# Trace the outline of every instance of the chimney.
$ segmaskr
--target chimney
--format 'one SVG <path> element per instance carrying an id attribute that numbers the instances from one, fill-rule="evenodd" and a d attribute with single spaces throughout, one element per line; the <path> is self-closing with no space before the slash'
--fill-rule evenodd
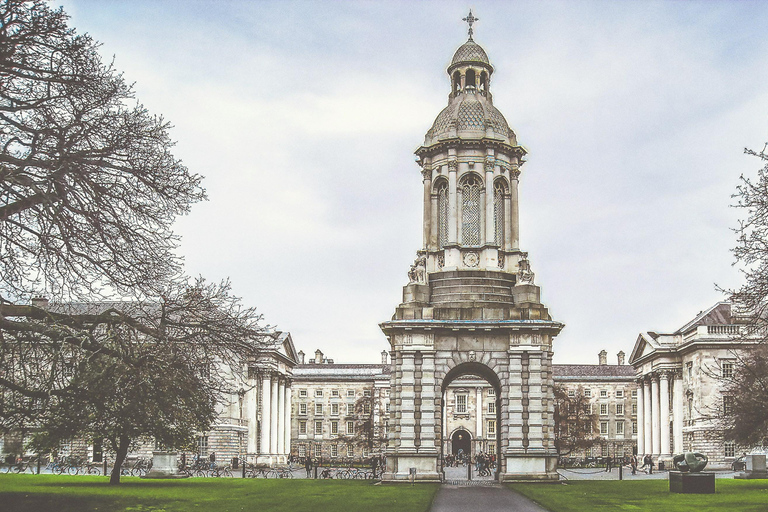
<path id="1" fill-rule="evenodd" d="M 601 350 L 599 353 L 599 364 L 602 365 L 607 365 L 607 353 L 605 350 Z"/>
<path id="2" fill-rule="evenodd" d="M 43 309 L 47 309 L 48 307 L 48 299 L 44 297 L 40 296 L 36 296 L 31 299 L 31 305 L 38 308 Z"/>
<path id="3" fill-rule="evenodd" d="M 314 360 L 315 364 L 322 364 L 323 362 L 323 353 L 318 348 L 315 353 L 315 358 Z"/>
<path id="4" fill-rule="evenodd" d="M 304 352 L 300 350 L 297 355 L 298 355 L 298 363 L 301 364 L 305 364 L 305 354 Z"/>
<path id="5" fill-rule="evenodd" d="M 625 353 L 622 351 L 620 351 L 617 355 L 618 361 L 618 365 L 624 365 L 625 363 Z"/>

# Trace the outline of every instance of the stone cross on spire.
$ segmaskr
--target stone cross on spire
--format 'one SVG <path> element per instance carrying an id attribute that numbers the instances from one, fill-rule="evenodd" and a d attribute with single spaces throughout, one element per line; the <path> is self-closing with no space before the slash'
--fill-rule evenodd
<path id="1" fill-rule="evenodd" d="M 462 20 L 467 22 L 469 26 L 468 35 L 469 33 L 469 40 L 472 40 L 473 31 L 472 26 L 475 21 L 479 21 L 479 18 L 474 17 L 472 13 L 471 8 L 467 17 L 463 18 L 464 19 Z"/>

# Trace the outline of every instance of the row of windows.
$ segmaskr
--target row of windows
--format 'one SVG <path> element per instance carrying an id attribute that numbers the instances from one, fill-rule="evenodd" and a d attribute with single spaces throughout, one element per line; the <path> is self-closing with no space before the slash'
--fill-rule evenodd
<path id="1" fill-rule="evenodd" d="M 339 457 L 339 444 L 331 444 L 329 447 L 329 452 L 331 457 Z M 307 445 L 303 444 L 298 444 L 298 457 L 306 457 L 308 453 Z M 322 456 L 322 445 L 318 444 L 314 444 L 313 456 L 318 458 Z M 354 456 L 354 447 L 351 445 L 343 445 L 345 448 L 347 457 L 350 457 Z M 367 458 L 369 454 L 367 447 L 362 447 L 361 454 L 363 458 Z"/>
<path id="2" fill-rule="evenodd" d="M 454 397 L 456 398 L 455 411 L 453 411 L 457 414 L 464 414 L 468 412 L 468 408 L 467 401 L 468 396 L 464 394 L 458 394 Z M 486 409 L 488 413 L 492 414 L 496 413 L 495 402 L 488 402 Z"/>
<path id="3" fill-rule="evenodd" d="M 340 421 L 330 421 L 330 435 L 337 435 L 342 434 L 353 435 L 355 432 L 355 426 L 354 421 L 348 421 L 344 422 L 340 425 Z M 298 426 L 299 428 L 298 433 L 301 435 L 308 435 L 308 422 L 305 420 L 300 420 Z M 322 435 L 324 422 L 321 420 L 316 420 L 314 423 L 314 435 Z M 385 422 L 384 427 L 385 433 L 388 429 L 388 423 Z M 345 433 L 341 431 L 340 428 L 346 427 Z"/>
<path id="4" fill-rule="evenodd" d="M 344 404 L 332 403 L 330 406 L 330 413 L 333 417 L 339 415 Z M 324 415 L 324 404 L 320 403 L 315 403 L 314 410 L 316 415 Z M 308 411 L 308 403 L 299 403 L 299 415 L 307 415 Z M 363 406 L 362 411 L 364 415 L 369 415 L 371 412 L 371 403 L 364 403 Z M 386 414 L 390 412 L 390 405 L 388 401 L 385 405 Z M 353 413 L 353 406 L 347 406 L 348 412 Z"/>
<path id="5" fill-rule="evenodd" d="M 341 390 L 333 389 L 331 392 L 330 396 L 336 398 L 341 397 Z M 352 398 L 356 396 L 356 391 L 353 389 L 346 390 L 346 397 Z M 299 389 L 299 397 L 304 398 L 308 396 L 308 389 Z M 323 397 L 325 392 L 321 389 L 316 389 L 314 396 L 317 397 Z M 363 396 L 367 397 L 371 397 L 371 390 L 366 388 L 363 392 Z M 389 390 L 385 390 L 385 394 L 389 396 Z"/>
<path id="6" fill-rule="evenodd" d="M 467 246 L 478 246 L 481 242 L 481 231 L 480 227 L 483 208 L 481 204 L 481 193 L 483 189 L 482 179 L 474 174 L 466 174 L 461 181 L 457 190 L 460 195 L 459 202 L 461 206 L 460 220 L 461 230 L 461 244 Z M 449 206 L 448 182 L 444 179 L 440 179 L 435 188 L 437 197 L 438 209 L 438 240 L 441 248 L 446 246 L 449 242 L 448 232 Z M 504 235 L 504 218 L 505 214 L 504 197 L 507 193 L 506 184 L 498 179 L 494 184 L 494 243 L 502 246 Z"/>
<path id="7" fill-rule="evenodd" d="M 625 433 L 625 422 L 621 421 L 615 422 L 615 436 L 623 436 Z M 609 422 L 603 420 L 600 424 L 600 435 L 609 435 Z M 633 421 L 632 426 L 632 434 L 637 434 L 637 423 Z"/>
<path id="8" fill-rule="evenodd" d="M 625 398 L 625 393 L 623 389 L 619 389 L 615 391 L 615 398 Z M 609 394 L 608 390 L 601 389 L 598 396 L 601 398 L 608 398 Z M 583 390 L 585 398 L 592 398 L 592 390 L 587 388 Z M 567 391 L 569 397 L 576 397 L 576 390 L 571 389 Z M 637 390 L 634 388 L 631 392 L 631 398 L 637 398 Z"/>

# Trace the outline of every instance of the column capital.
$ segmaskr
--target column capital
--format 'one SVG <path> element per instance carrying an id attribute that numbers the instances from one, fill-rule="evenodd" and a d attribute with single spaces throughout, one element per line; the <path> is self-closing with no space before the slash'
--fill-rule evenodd
<path id="1" fill-rule="evenodd" d="M 448 164 L 447 163 L 449 172 L 456 172 L 458 169 L 458 161 L 456 157 L 453 157 L 449 159 Z"/>
<path id="2" fill-rule="evenodd" d="M 487 173 L 492 173 L 495 169 L 496 164 L 496 160 L 495 157 L 491 156 L 486 156 L 484 166 L 486 174 Z"/>

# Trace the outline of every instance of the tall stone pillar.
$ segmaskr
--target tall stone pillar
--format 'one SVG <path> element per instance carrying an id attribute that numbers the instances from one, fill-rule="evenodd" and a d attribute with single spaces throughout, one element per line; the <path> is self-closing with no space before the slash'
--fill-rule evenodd
<path id="1" fill-rule="evenodd" d="M 284 425 L 285 429 L 284 438 L 284 443 L 282 453 L 290 456 L 291 450 L 291 382 L 288 380 L 285 385 L 285 391 L 283 408 L 284 416 Z"/>
<path id="2" fill-rule="evenodd" d="M 425 164 L 422 171 L 423 183 L 423 243 L 425 249 L 429 249 L 431 237 L 432 215 L 432 203 L 431 199 L 432 177 L 432 166 Z"/>
<path id="3" fill-rule="evenodd" d="M 644 435 L 645 431 L 644 418 L 644 390 L 642 380 L 637 380 L 637 415 L 636 419 L 637 423 L 637 452 L 638 456 L 642 456 L 645 452 L 645 440 Z"/>
<path id="4" fill-rule="evenodd" d="M 283 378 L 278 379 L 278 391 L 277 414 L 277 449 L 275 450 L 275 454 L 280 455 L 284 455 L 285 429 L 285 416 L 284 412 L 285 394 L 285 382 Z"/>
<path id="5" fill-rule="evenodd" d="M 271 423 L 270 427 L 271 437 L 269 452 L 272 455 L 276 455 L 278 448 L 278 420 L 279 416 L 278 393 L 278 378 L 275 374 L 271 380 L 271 398 L 270 407 L 271 411 L 270 415 Z"/>
<path id="6" fill-rule="evenodd" d="M 659 386 L 659 379 L 658 374 L 653 373 L 651 377 L 651 401 L 652 421 L 651 425 L 652 433 L 652 450 L 653 455 L 658 456 L 661 452 L 660 413 Z"/>
<path id="7" fill-rule="evenodd" d="M 458 244 L 458 200 L 457 181 L 458 163 L 454 156 L 454 158 L 448 161 L 448 167 L 449 171 L 448 175 L 449 189 L 449 215 L 448 238 L 449 244 Z"/>
<path id="8" fill-rule="evenodd" d="M 476 389 L 476 433 L 475 438 L 479 439 L 484 437 L 483 426 L 483 402 L 482 387 L 478 386 Z M 480 449 L 478 446 L 478 450 Z"/>
<path id="9" fill-rule="evenodd" d="M 651 397 L 651 391 L 650 376 L 643 376 L 643 385 L 644 391 L 643 395 L 644 405 L 644 449 L 646 454 L 650 454 L 653 452 L 652 433 L 652 423 L 653 413 L 651 405 L 652 402 Z"/>
<path id="10" fill-rule="evenodd" d="M 528 429 L 528 451 L 544 451 L 544 420 L 543 413 L 545 409 L 544 398 L 545 384 L 542 380 L 542 352 L 538 351 L 530 351 L 528 359 L 529 363 L 528 378 L 528 405 L 527 409 L 528 417 L 527 425 Z"/>
<path id="11" fill-rule="evenodd" d="M 415 376 L 414 353 L 402 351 L 402 370 L 400 400 L 401 398 L 400 415 L 400 448 L 415 448 Z"/>
<path id="12" fill-rule="evenodd" d="M 670 415 L 669 406 L 670 402 L 669 389 L 669 374 L 664 370 L 659 376 L 660 412 L 660 457 L 670 458 Z"/>
<path id="13" fill-rule="evenodd" d="M 486 244 L 495 244 L 495 230 L 494 207 L 494 194 L 493 175 L 495 166 L 495 162 L 493 156 L 487 156 L 485 163 L 485 192 L 485 238 Z"/>
<path id="14" fill-rule="evenodd" d="M 422 358 L 421 377 L 420 381 L 421 387 L 420 397 L 421 403 L 420 434 L 421 441 L 419 453 L 438 453 L 438 430 L 437 419 L 440 413 L 438 409 L 440 402 L 438 396 L 439 388 L 435 378 L 435 353 L 432 351 L 422 351 Z"/>
<path id="15" fill-rule="evenodd" d="M 263 372 L 261 378 L 261 433 L 259 456 L 265 456 L 270 453 L 271 439 L 271 378 L 269 372 Z M 266 462 L 266 458 L 258 461 L 261 462 Z"/>
<path id="16" fill-rule="evenodd" d="M 684 407 L 683 394 L 683 385 L 682 372 L 679 370 L 674 373 L 673 388 L 673 446 L 674 454 L 678 454 L 683 453 L 683 411 Z"/>
<path id="17" fill-rule="evenodd" d="M 514 164 L 510 172 L 510 203 L 509 216 L 510 250 L 519 250 L 519 242 L 520 238 L 519 227 L 519 214 L 518 191 L 520 171 L 517 164 Z"/>

